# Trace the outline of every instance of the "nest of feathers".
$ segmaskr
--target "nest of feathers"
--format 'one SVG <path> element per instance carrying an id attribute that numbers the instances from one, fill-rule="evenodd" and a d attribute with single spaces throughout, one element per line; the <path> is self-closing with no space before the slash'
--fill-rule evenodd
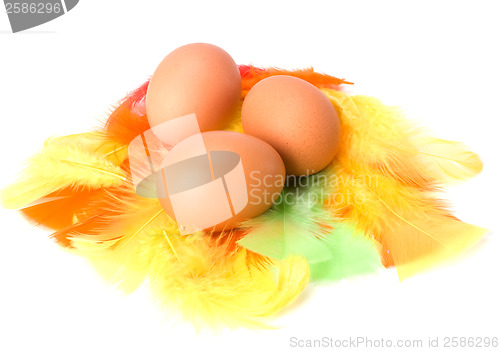
<path id="1" fill-rule="evenodd" d="M 423 129 L 404 119 L 397 108 L 386 106 L 375 98 L 366 96 L 349 96 L 340 87 L 348 82 L 310 69 L 291 71 L 240 66 L 242 82 L 241 103 L 252 86 L 266 77 L 284 74 L 304 79 L 319 88 L 333 104 L 340 119 L 342 132 L 339 150 L 334 160 L 327 168 L 311 176 L 307 187 L 286 186 L 280 196 L 296 196 L 293 206 L 278 200 L 265 214 L 242 223 L 238 228 L 220 232 L 201 231 L 190 235 L 180 235 L 176 224 L 165 212 L 157 199 L 140 197 L 135 191 L 128 162 L 127 146 L 137 136 L 150 129 L 144 108 L 148 81 L 126 96 L 113 111 L 103 126 L 92 132 L 47 139 L 39 153 L 32 157 L 18 182 L 4 189 L 1 197 L 4 207 L 18 209 L 32 221 L 54 231 L 51 237 L 66 250 L 87 258 L 102 275 L 129 293 L 147 283 L 159 302 L 178 311 L 195 326 L 268 327 L 269 318 L 294 301 L 310 281 L 334 281 L 395 266 L 400 278 L 404 279 L 452 256 L 477 242 L 488 231 L 455 218 L 439 195 L 447 184 L 472 178 L 482 170 L 482 164 L 478 156 L 459 143 L 430 137 Z M 225 130 L 242 132 L 240 110 L 235 113 Z M 320 201 L 307 201 L 312 195 Z"/>

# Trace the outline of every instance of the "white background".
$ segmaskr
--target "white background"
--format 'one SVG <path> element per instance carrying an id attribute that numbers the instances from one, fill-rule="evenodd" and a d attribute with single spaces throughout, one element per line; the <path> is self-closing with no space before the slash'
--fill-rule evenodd
<path id="1" fill-rule="evenodd" d="M 169 51 L 189 42 L 204 41 L 219 45 L 231 54 L 237 63 L 294 68 L 313 66 L 319 71 L 346 78 L 356 83 L 351 92 L 377 96 L 388 104 L 403 106 L 409 118 L 418 120 L 439 137 L 464 142 L 481 155 L 486 167 L 480 176 L 448 191 L 457 216 L 465 221 L 488 228 L 492 231 L 479 246 L 453 263 L 400 283 L 393 269 L 379 275 L 319 286 L 310 285 L 299 300 L 275 320 L 280 329 L 260 331 L 240 330 L 198 334 L 188 325 L 176 322 L 149 301 L 145 291 L 125 297 L 101 280 L 82 259 L 64 253 L 47 238 L 47 233 L 28 224 L 14 211 L 1 210 L 0 259 L 0 350 L 7 350 L 179 350 L 183 349 L 252 350 L 285 350 L 290 348 L 290 338 L 308 339 L 326 336 L 338 339 L 361 336 L 389 339 L 441 337 L 499 337 L 499 261 L 498 218 L 499 86 L 498 7 L 496 1 L 425 1 L 411 2 L 395 1 L 225 2 L 82 0 L 71 12 L 53 21 L 22 33 L 11 34 L 6 13 L 0 13 L 0 102 L 2 167 L 0 186 L 4 186 L 14 179 L 23 162 L 49 136 L 83 132 L 98 126 L 116 101 L 145 80 Z"/>

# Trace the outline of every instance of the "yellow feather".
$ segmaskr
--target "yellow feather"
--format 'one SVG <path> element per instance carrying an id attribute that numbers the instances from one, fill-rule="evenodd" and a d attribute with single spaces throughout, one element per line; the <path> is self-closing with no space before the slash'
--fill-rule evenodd
<path id="1" fill-rule="evenodd" d="M 309 271 L 308 262 L 297 256 L 281 262 L 268 260 L 233 244 L 231 237 L 198 233 L 187 236 L 181 236 L 174 221 L 164 213 L 158 200 L 141 198 L 138 196 L 134 203 L 111 223 L 102 229 L 103 234 L 122 237 L 111 244 L 108 241 L 100 242 L 98 232 L 94 243 L 91 236 L 72 238 L 72 244 L 83 255 L 87 256 L 99 272 L 110 281 L 118 284 L 126 292 L 132 292 L 147 280 L 154 293 L 155 298 L 163 305 L 179 311 L 182 316 L 198 328 L 208 325 L 217 328 L 223 325 L 264 327 L 265 320 L 293 301 L 308 283 Z"/>
<path id="2" fill-rule="evenodd" d="M 456 256 L 466 249 L 478 242 L 489 230 L 463 222 L 444 213 L 435 213 L 427 214 L 424 209 L 418 209 L 408 213 L 397 213 L 389 208 L 384 228 L 382 245 L 390 251 L 396 265 L 400 281 Z"/>
<path id="3" fill-rule="evenodd" d="M 233 113 L 231 121 L 227 124 L 224 130 L 238 132 L 243 133 L 243 131 L 241 123 L 241 113 L 242 105 L 243 101 L 240 101 L 235 112 Z"/>
<path id="4" fill-rule="evenodd" d="M 124 145 L 113 139 L 106 133 L 98 131 L 90 132 L 68 135 L 50 139 L 53 146 L 59 145 L 63 147 L 69 144 L 77 145 L 87 152 L 96 154 L 115 165 L 121 165 L 128 156 L 128 145 Z"/>
<path id="5" fill-rule="evenodd" d="M 478 155 L 471 151 L 462 143 L 434 138 L 425 138 L 418 141 L 417 144 L 419 155 L 419 159 L 422 163 L 426 172 L 433 178 L 452 183 L 465 180 L 474 177 L 482 171 L 483 165 Z"/>
<path id="6" fill-rule="evenodd" d="M 340 161 L 346 160 L 379 169 L 388 175 L 412 184 L 422 184 L 424 180 L 412 160 L 418 152 L 412 141 L 415 126 L 400 117 L 401 113 L 399 109 L 383 105 L 376 98 L 363 96 L 349 96 L 342 92 L 330 89 L 321 89 L 332 102 L 336 109 L 341 122 L 341 140 L 336 159 Z"/>
<path id="7" fill-rule="evenodd" d="M 474 244 L 489 231 L 485 229 L 461 222 L 444 209 L 443 201 L 437 200 L 434 192 L 423 190 L 400 182 L 369 168 L 364 168 L 351 164 L 349 169 L 339 165 L 333 166 L 329 171 L 336 187 L 326 205 L 337 215 L 353 225 L 367 236 L 377 239 L 391 256 L 396 266 L 400 279 L 406 278 L 454 256 Z"/>
<path id="8" fill-rule="evenodd" d="M 303 257 L 292 257 L 281 262 L 273 261 L 263 264 L 258 264 L 249 257 L 255 254 L 241 248 L 229 253 L 224 246 L 211 246 L 203 236 L 177 237 L 173 240 L 178 256 L 171 255 L 167 258 L 165 254 L 168 245 L 164 239 L 150 248 L 155 251 L 153 262 L 151 287 L 163 305 L 179 309 L 182 313 L 182 317 L 190 322 L 198 329 L 208 325 L 216 329 L 221 326 L 238 327 L 242 326 L 253 327 L 268 327 L 266 319 L 272 316 L 295 299 L 308 283 L 309 269 L 307 262 Z"/>
<path id="9" fill-rule="evenodd" d="M 31 158 L 20 178 L 17 182 L 2 190 L 0 197 L 2 205 L 6 208 L 15 209 L 23 207 L 55 191 L 68 187 L 84 187 L 92 189 L 122 185 L 127 179 L 127 174 L 113 162 L 118 157 L 125 157 L 118 152 L 122 150 L 122 146 L 109 141 L 104 142 L 98 133 L 84 133 L 70 136 L 51 138 L 45 142 L 42 150 Z"/>
<path id="10" fill-rule="evenodd" d="M 342 139 L 337 157 L 339 161 L 347 160 L 379 169 L 386 174 L 413 185 L 420 186 L 432 186 L 436 184 L 468 179 L 480 173 L 482 169 L 482 164 L 478 156 L 469 150 L 461 143 L 432 138 L 426 135 L 424 129 L 403 118 L 400 108 L 383 105 L 377 98 L 365 96 L 350 96 L 340 91 L 329 89 L 322 89 L 323 93 L 330 99 L 337 111 L 341 121 Z"/>
<path id="11" fill-rule="evenodd" d="M 444 202 L 438 199 L 438 185 L 448 182 L 450 178 L 465 179 L 478 173 L 482 166 L 479 158 L 460 144 L 425 137 L 424 132 L 401 118 L 397 109 L 385 106 L 375 98 L 359 96 L 350 97 L 339 91 L 323 89 L 336 108 L 341 121 L 342 139 L 338 155 L 327 171 L 333 183 L 333 191 L 326 205 L 338 216 L 343 218 L 365 234 L 378 240 L 396 265 L 401 280 L 455 255 L 477 242 L 488 230 L 465 223 L 453 217 L 445 208 Z M 386 259 L 386 264 L 391 265 L 391 261 Z"/>

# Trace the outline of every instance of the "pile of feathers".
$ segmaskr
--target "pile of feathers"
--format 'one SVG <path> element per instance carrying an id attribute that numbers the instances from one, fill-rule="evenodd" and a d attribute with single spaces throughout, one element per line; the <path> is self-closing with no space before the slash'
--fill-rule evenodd
<path id="1" fill-rule="evenodd" d="M 3 189 L 0 199 L 4 207 L 19 210 L 31 221 L 54 231 L 51 237 L 67 251 L 85 257 L 101 274 L 128 293 L 146 283 L 161 304 L 176 310 L 194 326 L 267 327 L 270 317 L 293 302 L 310 281 L 335 281 L 395 266 L 401 280 L 450 258 L 474 244 L 487 233 L 486 229 L 462 222 L 453 215 L 439 196 L 445 185 L 473 177 L 483 170 L 478 156 L 461 143 L 431 137 L 421 128 L 403 118 L 399 109 L 382 104 L 378 99 L 366 96 L 352 96 L 342 91 L 342 85 L 350 82 L 309 69 L 289 71 L 275 68 L 265 69 L 239 65 L 242 82 L 240 107 L 248 91 L 259 81 L 272 75 L 291 75 L 305 80 L 319 88 L 331 101 L 340 119 L 342 132 L 339 150 L 335 158 L 327 168 L 309 177 L 306 187 L 289 183 L 279 197 L 296 197 L 295 201 L 278 201 L 260 217 L 247 220 L 237 228 L 220 232 L 201 231 L 190 235 L 180 235 L 177 225 L 164 211 L 158 199 L 141 197 L 135 191 L 131 176 L 127 147 L 134 138 L 149 129 L 145 106 L 148 81 L 126 96 L 97 130 L 80 134 L 49 138 L 38 153 L 33 156 L 17 182 Z M 225 130 L 242 132 L 239 108 Z"/>

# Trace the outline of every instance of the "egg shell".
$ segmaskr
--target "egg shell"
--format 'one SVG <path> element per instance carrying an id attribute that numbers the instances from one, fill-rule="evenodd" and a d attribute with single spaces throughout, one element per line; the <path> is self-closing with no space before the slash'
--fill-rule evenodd
<path id="1" fill-rule="evenodd" d="M 178 167 L 180 163 L 176 163 L 170 168 L 165 168 L 166 177 L 175 180 L 166 182 L 166 196 L 159 199 L 167 214 L 181 225 L 185 227 L 186 223 L 179 222 L 170 197 L 174 194 L 179 193 L 172 184 L 176 183 L 185 189 L 194 189 L 192 193 L 197 191 L 198 187 L 193 188 L 192 184 L 199 185 L 205 185 L 216 179 L 220 179 L 220 170 L 215 169 L 214 152 L 227 151 L 239 155 L 244 175 L 243 188 L 235 190 L 234 186 L 228 193 L 235 204 L 235 191 L 246 192 L 247 201 L 239 212 L 234 211 L 233 215 L 218 223 L 212 223 L 209 227 L 201 228 L 211 231 L 219 231 L 236 227 L 244 220 L 258 216 L 268 210 L 277 198 L 282 190 L 286 177 L 284 164 L 277 151 L 265 142 L 252 136 L 230 131 L 209 131 L 186 138 L 175 146 L 169 153 L 170 159 L 177 160 L 187 159 L 185 155 L 200 155 L 200 134 L 204 145 L 212 160 L 210 165 L 211 169 L 207 176 L 207 167 L 200 163 L 194 166 Z M 185 208 L 194 211 L 198 204 L 206 202 L 207 199 L 180 192 L 187 199 L 180 199 L 188 204 Z M 216 207 L 215 199 L 208 199 L 212 205 L 206 206 L 197 215 L 206 215 Z M 218 200 L 224 203 L 227 198 L 223 197 Z M 227 182 L 226 190 L 232 185 Z M 213 216 L 220 215 L 215 212 Z M 190 204 L 196 205 L 191 208 Z"/>
<path id="2" fill-rule="evenodd" d="M 192 113 L 196 114 L 201 132 L 205 131 L 221 129 L 227 124 L 240 101 L 241 85 L 241 79 L 237 65 L 228 53 L 215 45 L 204 43 L 191 43 L 178 48 L 173 51 L 163 59 L 156 69 L 149 84 L 146 99 L 146 110 L 149 123 L 152 127 L 175 118 L 184 116 Z"/>
<path id="3" fill-rule="evenodd" d="M 320 90 L 313 85 L 301 79 L 285 75 L 280 75 L 267 78 L 259 82 L 250 90 L 243 103 L 241 117 L 244 132 L 264 140 L 276 149 L 281 156 L 285 164 L 287 174 L 299 176 L 313 174 L 320 171 L 330 163 L 337 152 L 340 140 L 340 122 L 337 114 L 331 102 Z"/>

